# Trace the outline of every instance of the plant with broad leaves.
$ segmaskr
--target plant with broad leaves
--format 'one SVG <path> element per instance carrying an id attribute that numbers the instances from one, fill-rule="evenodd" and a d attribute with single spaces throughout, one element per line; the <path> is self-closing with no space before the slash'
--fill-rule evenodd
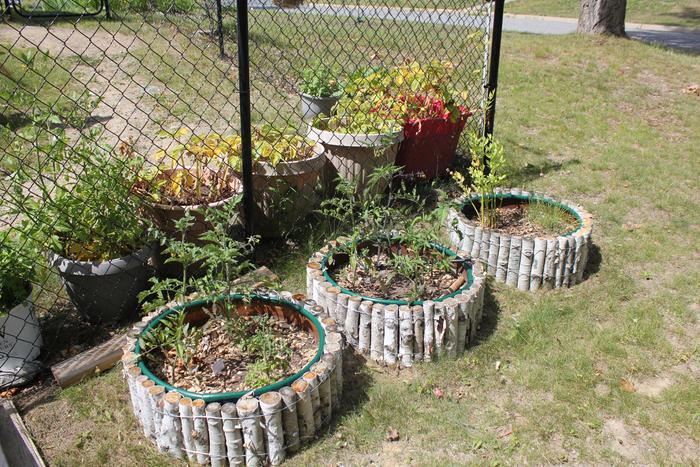
<path id="1" fill-rule="evenodd" d="M 31 244 L 27 244 L 17 240 L 9 231 L 0 231 L 0 318 L 29 295 L 31 288 L 30 282 L 34 272 L 34 264 L 38 257 Z"/>
<path id="2" fill-rule="evenodd" d="M 336 75 L 330 67 L 320 64 L 307 68 L 302 71 L 301 80 L 299 87 L 299 91 L 310 96 L 324 98 L 339 95 L 341 92 L 341 85 Z"/>

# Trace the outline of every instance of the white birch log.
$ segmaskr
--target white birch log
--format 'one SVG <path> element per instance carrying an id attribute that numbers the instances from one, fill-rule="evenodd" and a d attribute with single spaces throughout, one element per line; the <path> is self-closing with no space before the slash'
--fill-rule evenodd
<path id="1" fill-rule="evenodd" d="M 339 328 L 335 319 L 329 317 L 321 320 L 322 327 L 323 327 L 327 334 L 332 333 L 339 333 Z"/>
<path id="2" fill-rule="evenodd" d="M 469 303 L 468 297 L 464 295 L 458 295 L 455 299 L 458 305 L 458 319 L 457 342 L 457 356 L 461 356 L 466 348 L 466 343 L 468 342 L 469 322 L 469 311 L 468 307 Z"/>
<path id="3" fill-rule="evenodd" d="M 582 265 L 583 250 L 585 247 L 585 238 L 581 235 L 577 235 L 574 237 L 575 241 L 575 248 L 574 261 L 571 280 L 569 284 L 574 285 L 580 282 L 582 274 L 580 272 Z"/>
<path id="4" fill-rule="evenodd" d="M 340 401 L 339 394 L 337 384 L 338 384 L 337 377 L 337 370 L 336 357 L 332 354 L 325 353 L 321 359 L 324 363 L 330 370 L 329 377 L 330 383 L 331 403 L 331 407 L 332 411 L 336 411 Z"/>
<path id="5" fill-rule="evenodd" d="M 457 349 L 458 343 L 458 332 L 459 320 L 458 322 L 459 309 L 458 302 L 453 298 L 449 298 L 443 301 L 445 312 L 447 329 L 445 345 L 445 349 L 446 353 L 449 358 L 456 358 L 458 353 Z"/>
<path id="6" fill-rule="evenodd" d="M 415 362 L 422 362 L 424 358 L 424 316 L 423 307 L 419 305 L 412 306 L 413 326 L 413 345 L 414 353 L 413 358 Z"/>
<path id="7" fill-rule="evenodd" d="M 288 291 L 281 291 L 279 295 L 281 299 L 286 301 L 294 303 L 293 295 L 292 292 Z"/>
<path id="8" fill-rule="evenodd" d="M 322 280 L 318 282 L 318 305 L 323 308 L 324 312 L 328 313 L 330 305 L 327 294 L 327 289 L 333 286 L 325 280 L 325 275 Z"/>
<path id="9" fill-rule="evenodd" d="M 488 274 L 493 276 L 496 274 L 498 262 L 498 257 L 500 245 L 500 232 L 491 232 L 489 243 L 488 255 L 487 266 L 487 270 Z"/>
<path id="10" fill-rule="evenodd" d="M 568 243 L 566 237 L 558 237 L 557 240 L 558 243 L 557 256 L 555 278 L 555 288 L 561 288 L 563 284 L 564 274 L 564 270 L 566 266 L 566 262 L 567 254 Z"/>
<path id="11" fill-rule="evenodd" d="M 209 463 L 209 446 L 208 429 L 205 410 L 206 404 L 204 400 L 200 399 L 195 399 L 192 403 L 193 428 L 192 435 L 194 441 L 197 461 L 201 466 Z"/>
<path id="12" fill-rule="evenodd" d="M 398 339 L 398 312 L 399 314 L 398 305 L 391 305 L 385 306 L 384 311 L 384 361 L 389 365 L 393 365 L 397 362 Z"/>
<path id="13" fill-rule="evenodd" d="M 192 400 L 189 398 L 181 398 L 179 402 L 179 411 L 181 422 L 182 438 L 185 452 L 190 462 L 194 462 L 196 459 L 194 441 L 192 435 L 193 428 L 192 409 Z"/>
<path id="14" fill-rule="evenodd" d="M 517 286 L 518 289 L 524 291 L 529 291 L 530 281 L 530 276 L 532 268 L 532 263 L 534 244 L 534 239 L 525 237 L 522 239 L 521 252 L 521 257 L 519 267 Z"/>
<path id="15" fill-rule="evenodd" d="M 129 392 L 132 405 L 132 410 L 135 417 L 141 422 L 142 418 L 141 411 L 140 397 L 138 393 L 138 385 L 141 383 L 138 383 L 137 378 L 142 375 L 139 366 L 133 365 L 125 370 L 128 383 Z"/>
<path id="16" fill-rule="evenodd" d="M 502 283 L 505 282 L 508 270 L 511 236 L 507 234 L 501 233 L 499 240 L 499 245 L 497 265 L 495 276 L 495 280 Z"/>
<path id="17" fill-rule="evenodd" d="M 286 449 L 286 453 L 293 454 L 299 449 L 299 430 L 297 410 L 297 396 L 294 390 L 289 386 L 285 386 L 279 390 L 282 400 L 283 405 L 282 416 Z"/>
<path id="18" fill-rule="evenodd" d="M 498 194 L 502 194 L 503 192 L 503 188 L 501 187 L 497 187 L 495 188 L 494 189 L 494 193 L 498 195 Z"/>
<path id="19" fill-rule="evenodd" d="M 179 402 L 181 398 L 180 394 L 175 391 L 169 391 L 163 398 L 163 418 L 160 435 L 165 449 L 171 455 L 179 459 L 183 457 L 182 447 L 183 443 L 181 421 L 179 413 Z"/>
<path id="20" fill-rule="evenodd" d="M 487 269 L 489 257 L 490 249 L 490 240 L 492 231 L 489 229 L 482 229 L 482 237 L 481 242 L 479 259 L 481 263 L 485 270 Z"/>
<path id="21" fill-rule="evenodd" d="M 246 467 L 265 465 L 265 451 L 264 434 L 261 425 L 261 419 L 258 400 L 255 398 L 248 397 L 237 400 L 236 406 L 240 421 L 244 444 Z"/>
<path id="22" fill-rule="evenodd" d="M 302 293 L 292 294 L 292 302 L 299 306 L 303 307 L 306 299 L 306 294 Z"/>
<path id="23" fill-rule="evenodd" d="M 468 222 L 461 222 L 463 236 L 462 241 L 458 248 L 467 252 L 468 252 L 470 255 L 474 244 L 475 226 Z"/>
<path id="24" fill-rule="evenodd" d="M 340 293 L 340 289 L 334 286 L 326 287 L 326 300 L 328 304 L 327 311 L 331 318 L 337 319 L 338 294 Z"/>
<path id="25" fill-rule="evenodd" d="M 311 367 L 311 371 L 318 375 L 318 382 L 320 402 L 320 424 L 324 425 L 330 421 L 332 410 L 332 395 L 331 388 L 332 384 L 331 377 L 331 371 L 323 361 L 319 361 Z"/>
<path id="26" fill-rule="evenodd" d="M 310 298 L 308 298 L 304 301 L 303 308 L 310 313 L 312 312 L 314 306 L 315 308 L 316 304 L 316 301 Z"/>
<path id="27" fill-rule="evenodd" d="M 311 399 L 311 389 L 308 383 L 303 379 L 299 379 L 292 384 L 292 388 L 295 392 L 297 396 L 297 405 L 298 421 L 300 437 L 300 441 L 305 444 L 309 442 L 314 437 L 315 429 L 315 424 Z"/>
<path id="28" fill-rule="evenodd" d="M 383 357 L 384 353 L 383 349 L 384 339 L 384 304 L 375 303 L 372 307 L 371 332 L 370 357 L 373 360 L 379 362 L 383 361 Z"/>
<path id="29" fill-rule="evenodd" d="M 478 329 L 479 321 L 479 316 L 480 312 L 478 304 L 479 301 L 478 294 L 474 293 L 469 293 L 468 300 L 467 309 L 469 320 L 469 338 L 468 340 L 470 344 L 474 344 L 476 341 Z"/>
<path id="30" fill-rule="evenodd" d="M 543 288 L 549 290 L 553 289 L 555 284 L 556 270 L 558 256 L 557 247 L 558 243 L 556 238 L 547 238 L 546 243 L 546 251 L 544 263 L 543 284 Z"/>
<path id="31" fill-rule="evenodd" d="M 434 336 L 434 313 L 435 303 L 429 300 L 423 302 L 424 324 L 424 361 L 428 362 L 432 361 L 432 356 L 434 352 L 435 343 Z"/>
<path id="32" fill-rule="evenodd" d="M 352 346 L 357 347 L 359 336 L 359 309 L 362 299 L 358 296 L 352 296 L 349 298 L 344 329 L 346 338 Z"/>
<path id="33" fill-rule="evenodd" d="M 311 312 L 314 316 L 319 317 L 320 317 L 325 314 L 324 308 L 319 305 L 315 305 L 315 306 L 311 308 Z"/>
<path id="34" fill-rule="evenodd" d="M 461 241 L 462 232 L 460 230 L 460 223 L 458 219 L 458 212 L 451 208 L 448 212 L 446 222 L 450 243 L 453 248 L 459 248 Z"/>
<path id="35" fill-rule="evenodd" d="M 475 262 L 479 261 L 480 257 L 481 245 L 483 230 L 481 226 L 476 226 L 474 229 L 474 239 L 473 244 L 471 250 L 471 257 Z"/>
<path id="36" fill-rule="evenodd" d="M 278 392 L 270 391 L 259 396 L 259 401 L 264 419 L 265 431 L 267 443 L 267 457 L 269 465 L 280 465 L 285 459 L 285 442 L 282 418 L 282 397 Z"/>
<path id="37" fill-rule="evenodd" d="M 141 401 L 142 413 L 142 426 L 144 431 L 144 435 L 149 438 L 155 439 L 154 416 L 149 391 L 155 384 L 154 382 L 144 375 L 137 378 L 139 395 Z"/>
<path id="38" fill-rule="evenodd" d="M 530 281 L 530 291 L 536 291 L 541 287 L 543 278 L 546 253 L 547 241 L 545 238 L 536 238 L 534 242 L 534 249 Z"/>
<path id="39" fill-rule="evenodd" d="M 223 424 L 223 429 L 226 446 L 226 453 L 230 467 L 241 467 L 245 465 L 245 451 L 243 445 L 244 441 L 240 426 L 237 408 L 234 403 L 226 403 L 221 408 L 221 412 Z"/>
<path id="40" fill-rule="evenodd" d="M 337 297 L 336 318 L 338 325 L 344 329 L 347 313 L 348 303 L 350 296 L 344 293 L 339 293 Z"/>
<path id="41" fill-rule="evenodd" d="M 584 242 L 582 254 L 581 265 L 579 271 L 578 283 L 579 281 L 580 283 L 583 279 L 588 261 L 589 256 L 591 247 L 591 236 L 590 232 L 584 233 Z"/>
<path id="42" fill-rule="evenodd" d="M 221 467 L 225 466 L 227 457 L 226 452 L 226 443 L 223 428 L 223 423 L 221 411 L 221 406 L 218 402 L 208 403 L 205 409 L 209 442 L 209 456 L 212 467 Z"/>
<path id="43" fill-rule="evenodd" d="M 572 285 L 571 281 L 573 277 L 573 272 L 575 256 L 576 245 L 575 238 L 571 236 L 566 236 L 567 244 L 567 254 L 566 261 L 562 283 L 562 287 L 568 287 Z"/>
<path id="44" fill-rule="evenodd" d="M 326 280 L 322 272 L 318 271 L 312 272 L 312 292 L 311 297 L 317 304 L 321 304 L 321 298 L 319 293 L 320 289 L 320 284 Z"/>
<path id="45" fill-rule="evenodd" d="M 434 332 L 435 354 L 439 357 L 443 357 L 445 353 L 444 343 L 447 332 L 447 322 L 444 302 L 436 302 L 434 309 Z"/>
<path id="46" fill-rule="evenodd" d="M 162 400 L 165 393 L 165 388 L 162 386 L 156 385 L 151 387 L 148 391 L 150 398 L 151 409 L 153 414 L 154 426 L 154 433 L 156 444 L 160 451 L 165 451 L 165 446 L 164 441 L 160 435 L 161 427 L 162 429 L 163 411 L 163 405 Z"/>
<path id="47" fill-rule="evenodd" d="M 307 371 L 302 377 L 309 385 L 311 392 L 311 400 L 314 419 L 314 433 L 321 427 L 321 419 L 322 421 L 318 375 L 312 371 Z"/>
<path id="48" fill-rule="evenodd" d="M 413 320 L 410 306 L 403 305 L 399 307 L 399 356 L 404 367 L 411 367 L 413 362 Z"/>
<path id="49" fill-rule="evenodd" d="M 365 354 L 369 353 L 371 336 L 371 313 L 373 302 L 365 300 L 361 302 L 359 312 L 359 321 L 358 344 L 358 350 L 361 354 Z"/>
<path id="50" fill-rule="evenodd" d="M 308 263 L 306 267 L 306 294 L 309 298 L 313 296 L 313 290 L 312 288 L 313 284 L 313 278 L 315 274 L 321 271 L 321 263 L 313 261 Z"/>
<path id="51" fill-rule="evenodd" d="M 508 269 L 506 279 L 506 284 L 513 287 L 517 287 L 518 280 L 520 261 L 521 255 L 522 237 L 516 236 L 511 236 Z"/>
<path id="52" fill-rule="evenodd" d="M 325 346 L 324 352 L 327 353 L 332 354 L 335 360 L 335 367 L 332 371 L 333 376 L 337 390 L 338 400 L 333 401 L 334 405 L 336 406 L 342 395 L 343 391 L 343 345 L 339 343 L 330 344 L 330 343 Z"/>
<path id="53" fill-rule="evenodd" d="M 520 196 L 522 193 L 522 189 L 520 188 L 514 187 L 516 188 L 511 188 L 510 193 L 515 196 Z"/>

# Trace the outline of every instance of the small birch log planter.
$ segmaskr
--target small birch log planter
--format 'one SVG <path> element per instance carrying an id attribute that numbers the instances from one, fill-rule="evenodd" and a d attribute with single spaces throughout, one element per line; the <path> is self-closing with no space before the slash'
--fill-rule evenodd
<path id="1" fill-rule="evenodd" d="M 516 188 L 496 188 L 495 195 L 503 206 L 532 203 L 537 202 L 553 205 L 572 215 L 579 222 L 575 229 L 557 236 L 547 236 L 537 237 L 512 235 L 481 227 L 478 220 L 469 218 L 466 214 L 473 210 L 472 203 L 479 204 L 479 196 L 464 199 L 459 210 L 451 209 L 447 217 L 447 225 L 450 232 L 450 242 L 454 248 L 470 252 L 475 262 L 479 262 L 488 275 L 494 276 L 497 282 L 503 282 L 524 291 L 570 287 L 581 282 L 588 259 L 591 246 L 592 216 L 580 206 L 569 201 L 557 199 L 541 193 L 531 192 Z M 489 253 L 484 254 L 485 248 Z"/>
<path id="2" fill-rule="evenodd" d="M 313 440 L 337 412 L 343 383 L 342 366 L 343 339 L 334 320 L 326 316 L 317 317 L 294 301 L 284 298 L 292 295 L 284 292 L 273 296 L 254 295 L 245 297 L 237 294 L 213 299 L 199 299 L 180 305 L 170 305 L 150 314 L 134 326 L 132 333 L 135 337 L 127 340 L 122 359 L 133 411 L 145 434 L 160 450 L 174 457 L 199 464 L 242 466 L 265 465 L 278 465 L 303 445 Z M 218 393 L 195 393 L 175 387 L 154 375 L 142 357 L 141 338 L 158 327 L 161 320 L 183 309 L 187 314 L 186 320 L 193 326 L 201 325 L 209 318 L 204 308 L 216 313 L 216 303 L 226 299 L 234 304 L 233 310 L 242 315 L 266 314 L 305 330 L 314 337 L 318 349 L 314 357 L 297 373 L 269 386 L 236 392 Z"/>
<path id="3" fill-rule="evenodd" d="M 459 284 L 453 292 L 430 300 L 412 302 L 363 296 L 339 286 L 333 278 L 333 271 L 344 265 L 347 258 L 327 247 L 313 254 L 307 268 L 307 295 L 319 297 L 325 312 L 342 324 L 340 329 L 349 344 L 359 353 L 376 362 L 407 367 L 420 362 L 428 362 L 439 356 L 439 349 L 450 348 L 449 357 L 459 357 L 474 340 L 482 316 L 484 279 L 481 266 L 459 261 L 469 255 L 462 252 L 458 254 L 439 245 L 432 246 L 439 251 L 454 258 L 459 278 Z M 464 313 L 458 313 L 458 302 L 465 302 Z M 329 243 L 333 245 L 343 243 L 343 238 Z M 333 268 L 328 265 L 331 254 L 334 262 Z M 449 328 L 452 332 L 447 333 L 442 330 Z"/>

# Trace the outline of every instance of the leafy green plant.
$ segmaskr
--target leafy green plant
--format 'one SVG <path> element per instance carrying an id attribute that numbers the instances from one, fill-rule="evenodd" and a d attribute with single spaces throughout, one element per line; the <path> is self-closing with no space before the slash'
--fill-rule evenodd
<path id="1" fill-rule="evenodd" d="M 299 87 L 300 92 L 315 97 L 327 97 L 339 95 L 341 91 L 341 86 L 339 81 L 332 69 L 319 63 L 318 65 L 302 70 L 301 81 Z"/>
<path id="2" fill-rule="evenodd" d="M 403 279 L 411 284 L 407 298 L 410 302 L 419 299 L 424 292 L 425 279 L 449 270 L 451 265 L 450 258 L 434 249 L 433 245 L 440 241 L 441 227 L 440 218 L 444 215 L 446 207 L 441 205 L 436 209 L 427 209 L 426 198 L 403 181 L 386 195 L 378 188 L 393 180 L 400 168 L 390 165 L 373 170 L 365 189 L 358 190 L 356 181 L 338 180 L 337 195 L 322 202 L 320 212 L 333 223 L 334 228 L 347 234 L 347 242 L 338 245 L 334 250 L 334 255 L 341 254 L 348 255 L 349 281 L 356 283 L 360 275 L 369 276 L 379 291 L 387 291 L 396 280 Z M 386 263 L 381 264 L 377 261 L 381 258 L 386 258 Z M 331 256 L 331 264 L 336 260 Z"/>
<path id="3" fill-rule="evenodd" d="M 453 172 L 452 176 L 459 187 L 471 201 L 480 223 L 484 227 L 492 228 L 496 225 L 498 201 L 494 194 L 495 188 L 504 184 L 508 178 L 505 173 L 506 163 L 505 151 L 502 144 L 493 139 L 491 135 L 484 136 L 474 133 L 469 133 L 469 148 L 471 159 L 471 164 L 468 170 L 471 180 L 471 184 L 467 184 L 464 176 L 459 172 Z M 478 204 L 471 198 L 473 194 L 478 194 Z"/>
<path id="4" fill-rule="evenodd" d="M 68 258 L 85 261 L 100 261 L 117 258 L 131 253 L 143 246 L 146 239 L 146 227 L 139 215 L 140 199 L 131 192 L 139 166 L 137 162 L 121 154 L 115 154 L 95 143 L 100 134 L 94 130 L 89 136 L 83 136 L 75 146 L 70 146 L 63 135 L 44 145 L 38 144 L 34 148 L 36 158 L 65 166 L 60 174 L 42 171 L 42 167 L 34 168 L 21 164 L 9 178 L 11 188 L 7 193 L 10 199 L 4 211 L 22 217 L 21 232 L 41 249 L 48 249 Z"/>
<path id="5" fill-rule="evenodd" d="M 37 257 L 32 249 L 30 244 L 26 246 L 20 244 L 17 240 L 12 237 L 8 231 L 0 231 L 0 318 L 27 297 L 31 288 L 29 281 L 33 277 L 34 261 Z"/>

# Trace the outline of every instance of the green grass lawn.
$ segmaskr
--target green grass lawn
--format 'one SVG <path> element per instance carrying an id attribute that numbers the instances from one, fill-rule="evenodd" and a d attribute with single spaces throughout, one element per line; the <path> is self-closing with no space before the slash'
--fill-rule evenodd
<path id="1" fill-rule="evenodd" d="M 691 27 L 700 27 L 700 0 L 627 0 L 626 21 L 644 23 Z M 570 17 L 578 17 L 580 0 L 514 0 L 507 4 L 505 9 L 506 13 L 513 13 Z"/>
<path id="2" fill-rule="evenodd" d="M 699 300 L 697 296 L 700 223 L 697 175 L 700 171 L 697 96 L 681 92 L 700 74 L 697 58 L 630 40 L 573 36 L 551 37 L 505 33 L 495 135 L 503 141 L 510 157 L 512 184 L 576 200 L 595 215 L 594 245 L 586 281 L 572 289 L 528 294 L 489 282 L 485 320 L 478 343 L 461 360 L 424 365 L 401 371 L 359 365 L 348 371 L 346 383 L 351 396 L 331 431 L 288 462 L 292 465 L 378 464 L 454 465 L 579 463 L 583 464 L 662 463 L 688 464 L 700 458 L 700 418 L 696 417 L 700 391 Z M 50 390 L 18 399 L 29 429 L 51 465 L 173 465 L 145 440 L 130 411 L 127 390 L 118 368 L 63 391 Z M 212 96 L 232 93 L 235 71 L 220 64 L 208 75 L 194 72 L 203 67 L 167 57 L 159 70 L 148 67 L 158 59 L 143 54 L 142 65 L 128 69 L 135 76 L 149 75 L 172 88 L 159 99 L 169 123 L 174 107 L 192 97 L 192 89 L 210 83 Z M 269 259 L 270 267 L 283 276 L 287 289 L 300 290 L 304 281 L 304 260 L 316 245 L 311 241 Z M 281 107 L 280 115 L 291 115 L 293 78 L 257 87 L 253 94 L 256 120 L 266 115 L 266 107 Z M 266 60 L 287 68 L 295 61 L 282 53 L 294 40 L 278 37 L 276 46 L 251 50 L 254 77 L 264 73 Z M 348 28 L 350 47 L 328 51 L 347 63 L 365 53 L 372 45 L 351 40 L 355 30 Z M 384 57 L 403 58 L 397 34 L 379 32 L 369 40 L 385 46 Z M 385 440 L 390 427 L 398 429 L 400 441 Z M 432 395 L 435 387 L 445 391 L 441 400 Z M 450 36 L 449 28 L 428 32 Z M 196 100 L 189 105 L 208 115 Z M 332 25 L 341 30 L 349 25 L 339 22 Z M 318 49 L 320 38 L 307 44 Z"/>

